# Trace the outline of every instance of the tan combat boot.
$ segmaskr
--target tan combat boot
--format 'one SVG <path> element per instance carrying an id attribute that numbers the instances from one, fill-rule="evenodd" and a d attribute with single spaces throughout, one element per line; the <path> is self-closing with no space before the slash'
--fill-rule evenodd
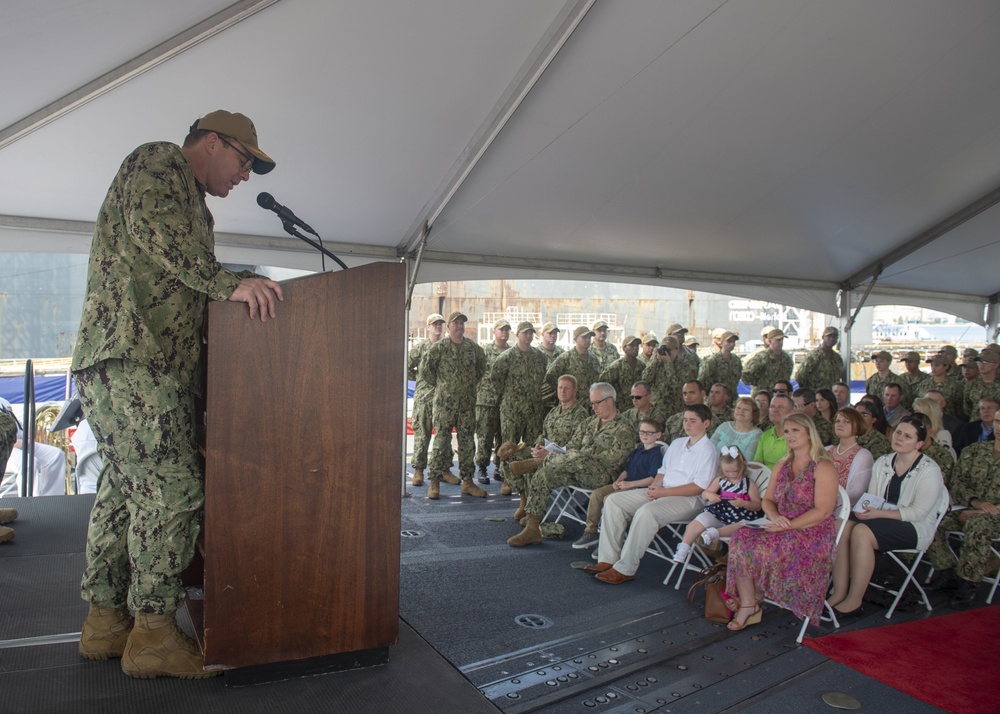
<path id="1" fill-rule="evenodd" d="M 440 496 L 440 484 L 439 479 L 433 478 L 429 478 L 429 483 L 427 495 L 427 499 L 437 500 Z"/>
<path id="2" fill-rule="evenodd" d="M 508 539 L 507 544 L 513 547 L 519 547 L 541 543 L 543 539 L 540 529 L 540 517 L 533 515 L 527 515 L 524 531 Z"/>
<path id="3" fill-rule="evenodd" d="M 424 482 L 423 469 L 415 469 L 412 478 L 411 482 L 412 486 L 417 487 L 423 486 Z"/>
<path id="4" fill-rule="evenodd" d="M 133 627 L 133 619 L 127 610 L 91 604 L 82 629 L 79 645 L 79 654 L 89 660 L 103 660 L 122 657 L 129 635 Z"/>
<path id="5" fill-rule="evenodd" d="M 512 490 L 510 485 L 504 480 L 501 487 L 500 494 L 503 495 L 512 495 Z"/>
<path id="6" fill-rule="evenodd" d="M 514 475 L 521 476 L 535 471 L 539 469 L 543 463 L 543 459 L 535 458 L 511 462 L 509 468 Z"/>
<path id="7" fill-rule="evenodd" d="M 449 470 L 441 473 L 440 480 L 441 480 L 448 484 L 455 485 L 462 483 L 462 479 L 456 476 Z"/>
<path id="8" fill-rule="evenodd" d="M 15 536 L 15 531 L 8 527 L 4 526 L 0 526 L 0 543 L 6 542 L 12 540 Z"/>
<path id="9" fill-rule="evenodd" d="M 520 504 L 512 518 L 517 521 L 521 521 L 526 515 L 525 509 L 527 500 L 526 495 L 522 493 L 523 494 L 519 494 L 520 498 Z"/>
<path id="10" fill-rule="evenodd" d="M 476 497 L 484 498 L 488 495 L 486 491 L 474 484 L 471 478 L 462 481 L 461 490 L 461 495 L 468 495 Z"/>
<path id="11" fill-rule="evenodd" d="M 141 679 L 149 679 L 164 676 L 186 679 L 203 679 L 219 675 L 222 671 L 205 671 L 204 660 L 197 644 L 177 628 L 174 612 L 165 616 L 136 612 L 135 623 L 122 656 L 122 670 L 129 676 Z"/>
<path id="12" fill-rule="evenodd" d="M 18 510 L 11 508 L 0 508 L 0 524 L 5 524 L 14 521 L 18 518 Z"/>

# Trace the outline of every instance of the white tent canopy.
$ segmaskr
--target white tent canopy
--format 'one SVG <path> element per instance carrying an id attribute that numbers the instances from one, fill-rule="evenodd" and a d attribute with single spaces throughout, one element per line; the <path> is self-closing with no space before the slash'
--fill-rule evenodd
<path id="1" fill-rule="evenodd" d="M 318 270 L 314 249 L 282 233 L 276 217 L 254 205 L 257 192 L 268 191 L 310 223 L 348 264 L 407 258 L 417 281 L 543 277 L 641 282 L 754 297 L 834 314 L 859 302 L 872 276 L 879 276 L 867 303 L 924 304 L 983 324 L 1000 291 L 996 254 L 1000 225 L 1000 4 L 992 0 L 287 0 L 206 1 L 36 0 L 8 3 L 0 33 L 4 72 L 0 108 L 0 251 L 86 252 L 98 206 L 122 158 L 139 143 L 165 139 L 180 142 L 192 120 L 218 107 L 249 114 L 278 169 L 210 205 L 216 218 L 222 260 Z"/>

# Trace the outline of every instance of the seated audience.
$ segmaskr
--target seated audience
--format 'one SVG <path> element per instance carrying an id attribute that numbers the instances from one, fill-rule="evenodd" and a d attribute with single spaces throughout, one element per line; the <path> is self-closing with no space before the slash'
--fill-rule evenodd
<path id="1" fill-rule="evenodd" d="M 755 400 L 749 397 L 739 397 L 733 410 L 734 418 L 731 422 L 722 422 L 711 437 L 712 442 L 719 448 L 726 446 L 736 446 L 748 461 L 754 457 L 762 431 L 754 425 L 758 420 L 759 413 Z"/>
<path id="2" fill-rule="evenodd" d="M 835 397 L 837 409 L 850 405 L 851 392 L 849 385 L 844 382 L 835 382 L 831 389 Z"/>
<path id="3" fill-rule="evenodd" d="M 819 414 L 832 423 L 838 410 L 837 401 L 835 396 L 831 390 L 827 388 L 822 388 L 816 391 L 816 407 Z"/>
<path id="4" fill-rule="evenodd" d="M 804 413 L 812 419 L 819 435 L 823 445 L 827 446 L 833 443 L 835 438 L 833 424 L 820 415 L 816 407 L 816 396 L 814 390 L 805 388 L 795 389 L 792 394 L 794 405 L 794 411 L 798 413 Z"/>
<path id="5" fill-rule="evenodd" d="M 733 410 L 730 404 L 731 396 L 728 387 L 720 381 L 711 385 L 708 394 L 707 403 L 713 414 L 720 423 L 733 420 Z"/>
<path id="6" fill-rule="evenodd" d="M 794 411 L 794 403 L 791 397 L 785 394 L 777 394 L 772 398 L 770 408 L 770 420 L 773 425 L 762 433 L 754 456 L 753 461 L 761 463 L 773 470 L 775 464 L 787 454 L 787 447 L 784 437 L 783 420 Z"/>
<path id="7" fill-rule="evenodd" d="M 927 397 L 921 397 L 913 400 L 913 411 L 925 414 L 930 420 L 931 424 L 928 430 L 929 437 L 946 449 L 951 455 L 953 460 L 957 460 L 957 454 L 952 445 L 952 438 L 950 432 L 943 427 L 941 408 L 937 402 Z M 948 474 L 942 471 L 947 484 Z"/>
<path id="8" fill-rule="evenodd" d="M 948 477 L 956 461 L 949 451 L 935 440 L 933 431 L 931 418 L 927 415 L 921 412 L 914 412 L 911 416 L 919 420 L 923 425 L 927 431 L 928 435 L 921 449 L 925 455 L 935 461 L 941 470 L 943 479 L 947 487 Z"/>
<path id="9" fill-rule="evenodd" d="M 682 390 L 682 397 L 685 407 L 667 419 L 664 430 L 664 440 L 669 443 L 676 439 L 681 438 L 685 435 L 683 424 L 685 409 L 693 404 L 705 404 L 706 392 L 703 385 L 697 379 L 684 383 Z M 711 418 L 711 423 L 707 433 L 710 437 L 721 423 L 710 408 Z"/>
<path id="10" fill-rule="evenodd" d="M 652 393 L 650 385 L 641 380 L 634 383 L 631 388 L 631 399 L 632 407 L 623 413 L 624 417 L 631 423 L 638 433 L 640 420 L 649 419 L 657 422 L 662 426 L 666 421 L 667 416 L 659 405 L 652 404 Z"/>
<path id="11" fill-rule="evenodd" d="M 859 412 L 850 406 L 839 409 L 834 419 L 834 429 L 839 442 L 835 445 L 827 446 L 826 451 L 831 458 L 837 471 L 839 484 L 847 491 L 852 508 L 859 498 L 868 489 L 873 461 L 871 453 L 857 442 L 857 437 L 865 430 L 865 423 Z"/>
<path id="12" fill-rule="evenodd" d="M 957 434 L 954 444 L 959 455 L 964 448 L 971 444 L 995 440 L 993 424 L 993 418 L 1000 408 L 1000 401 L 992 397 L 985 397 L 978 402 L 978 419 L 964 424 L 957 430 Z"/>
<path id="13" fill-rule="evenodd" d="M 763 432 L 772 426 L 768 417 L 772 395 L 770 391 L 762 389 L 752 396 L 758 408 L 758 417 L 755 423 Z"/>
<path id="14" fill-rule="evenodd" d="M 884 423 L 884 416 L 878 405 L 870 401 L 861 401 L 855 407 L 865 423 L 865 431 L 857 437 L 858 443 L 869 451 L 875 460 L 891 452 L 891 446 L 883 431 L 878 428 L 880 421 Z"/>
<path id="15" fill-rule="evenodd" d="M 941 390 L 931 389 L 924 392 L 923 396 L 937 403 L 942 412 L 942 426 L 951 434 L 952 440 L 952 444 L 956 451 L 956 458 L 960 453 L 961 432 L 967 423 L 948 413 L 946 409 L 947 403 L 946 397 Z"/>
<path id="16" fill-rule="evenodd" d="M 689 521 L 701 512 L 702 504 L 698 497 L 717 475 L 719 453 L 706 435 L 711 421 L 711 412 L 705 404 L 693 404 L 684 411 L 685 437 L 670 443 L 654 482 L 644 491 L 628 491 L 615 493 L 607 497 L 602 515 L 597 564 L 584 568 L 585 572 L 596 575 L 602 582 L 617 584 L 633 580 L 641 558 L 663 524 Z"/>
<path id="17" fill-rule="evenodd" d="M 686 528 L 681 543 L 676 550 L 673 558 L 675 562 L 684 563 L 690 553 L 692 544 L 700 537 L 703 545 L 710 546 L 721 537 L 731 536 L 745 521 L 760 517 L 761 497 L 756 483 L 750 479 L 746 458 L 735 446 L 722 446 L 719 462 L 719 474 L 701 495 L 701 499 L 710 503 Z"/>
<path id="18" fill-rule="evenodd" d="M 808 617 L 817 622 L 821 615 L 835 550 L 835 529 L 833 511 L 837 497 L 837 472 L 823 448 L 812 420 L 804 414 L 791 414 L 783 419 L 787 453 L 776 465 L 762 501 L 762 510 L 771 523 L 762 529 L 742 527 L 732 536 L 727 572 L 727 592 L 737 599 L 735 615 L 727 628 L 736 632 L 761 621 L 760 602 L 767 596 L 790 610 L 799 618 Z"/>
<path id="19" fill-rule="evenodd" d="M 905 393 L 904 389 L 901 384 L 895 382 L 891 382 L 884 386 L 883 395 L 884 412 L 888 427 L 886 433 L 887 438 L 891 438 L 891 433 L 902 419 L 911 413 L 903 404 Z"/>
<path id="20" fill-rule="evenodd" d="M 658 441 L 662 435 L 662 427 L 658 421 L 643 419 L 639 425 L 638 433 L 641 444 L 631 452 L 624 469 L 613 483 L 593 490 L 590 494 L 584 533 L 571 546 L 575 549 L 585 549 L 597 545 L 599 538 L 598 533 L 603 505 L 607 496 L 615 492 L 647 488 L 652 482 L 663 460 L 663 456 Z"/>

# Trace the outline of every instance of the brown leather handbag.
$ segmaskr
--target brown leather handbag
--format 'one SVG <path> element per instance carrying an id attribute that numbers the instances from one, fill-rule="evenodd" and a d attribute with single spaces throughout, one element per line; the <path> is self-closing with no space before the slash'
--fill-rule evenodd
<path id="1" fill-rule="evenodd" d="M 688 591 L 687 597 L 688 603 L 693 603 L 697 589 L 701 586 L 705 586 L 705 616 L 706 620 L 726 625 L 730 620 L 733 614 L 726 605 L 722 594 L 725 588 L 726 576 L 726 563 L 718 563 L 701 571 L 697 580 Z"/>

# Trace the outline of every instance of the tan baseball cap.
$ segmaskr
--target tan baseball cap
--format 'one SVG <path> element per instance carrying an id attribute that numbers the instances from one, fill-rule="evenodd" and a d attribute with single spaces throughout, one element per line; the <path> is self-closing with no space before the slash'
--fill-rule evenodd
<path id="1" fill-rule="evenodd" d="M 494 330 L 498 329 L 509 328 L 511 327 L 510 323 L 504 319 L 499 319 L 494 323 L 493 328 Z"/>
<path id="2" fill-rule="evenodd" d="M 686 333 L 687 329 L 680 324 L 676 323 L 672 324 L 666 329 L 665 334 L 670 335 L 680 332 Z"/>
<path id="3" fill-rule="evenodd" d="M 839 336 L 839 331 L 836 327 L 832 326 L 827 326 L 823 331 L 821 336 L 824 337 L 831 334 Z"/>
<path id="4" fill-rule="evenodd" d="M 659 340 L 654 333 L 650 332 L 645 337 L 642 342 L 642 344 L 650 344 L 655 345 L 659 344 Z"/>
<path id="5" fill-rule="evenodd" d="M 621 343 L 622 349 L 634 343 L 641 343 L 642 341 L 637 337 L 633 335 L 629 335 L 624 337 Z"/>
<path id="6" fill-rule="evenodd" d="M 602 320 L 597 320 L 599 321 L 595 322 L 591 329 L 596 330 L 600 328 L 608 328 L 609 326 L 607 322 Z"/>
<path id="7" fill-rule="evenodd" d="M 926 362 L 930 364 L 938 364 L 947 366 L 948 362 L 944 356 L 940 354 L 936 354 L 927 359 Z"/>
<path id="8" fill-rule="evenodd" d="M 454 311 L 456 312 L 451 313 L 447 321 L 449 324 L 457 320 L 468 321 L 468 317 L 463 313 L 459 311 Z"/>
<path id="9" fill-rule="evenodd" d="M 558 328 L 555 323 L 550 322 L 546 322 L 541 329 L 541 333 L 561 332 L 560 328 Z"/>
<path id="10" fill-rule="evenodd" d="M 211 131 L 239 141 L 254 157 L 252 169 L 256 174 L 265 174 L 274 169 L 276 162 L 259 148 L 257 133 L 253 122 L 245 115 L 238 113 L 233 113 L 223 110 L 216 110 L 199 119 L 191 129 Z"/>
<path id="11" fill-rule="evenodd" d="M 885 350 L 881 350 L 872 354 L 872 360 L 881 359 L 885 359 L 891 361 L 893 358 L 891 353 Z"/>
<path id="12" fill-rule="evenodd" d="M 590 329 L 585 326 L 580 326 L 574 329 L 573 336 L 574 340 L 582 336 L 593 336 L 595 333 Z"/>
<path id="13" fill-rule="evenodd" d="M 974 358 L 974 362 L 983 362 L 1000 363 L 1000 352 L 995 350 L 985 349 L 978 356 Z"/>
<path id="14" fill-rule="evenodd" d="M 955 356 L 957 357 L 958 353 L 957 348 L 952 345 L 944 345 L 939 351 L 940 354 Z"/>
<path id="15" fill-rule="evenodd" d="M 771 328 L 764 336 L 768 339 L 786 338 L 786 336 L 780 329 L 776 328 Z"/>
<path id="16" fill-rule="evenodd" d="M 535 329 L 531 322 L 525 321 L 519 323 L 517 327 L 516 334 L 528 331 L 534 332 Z"/>
<path id="17" fill-rule="evenodd" d="M 428 326 L 432 325 L 438 322 L 445 322 L 445 318 L 439 314 L 435 313 L 428 316 L 426 322 Z"/>
<path id="18" fill-rule="evenodd" d="M 665 347 L 669 349 L 675 350 L 679 348 L 680 344 L 676 337 L 671 335 L 664 338 L 660 346 Z"/>
<path id="19" fill-rule="evenodd" d="M 918 352 L 914 351 L 910 351 L 901 356 L 901 361 L 908 362 L 912 361 L 915 362 L 921 362 L 921 356 Z"/>

